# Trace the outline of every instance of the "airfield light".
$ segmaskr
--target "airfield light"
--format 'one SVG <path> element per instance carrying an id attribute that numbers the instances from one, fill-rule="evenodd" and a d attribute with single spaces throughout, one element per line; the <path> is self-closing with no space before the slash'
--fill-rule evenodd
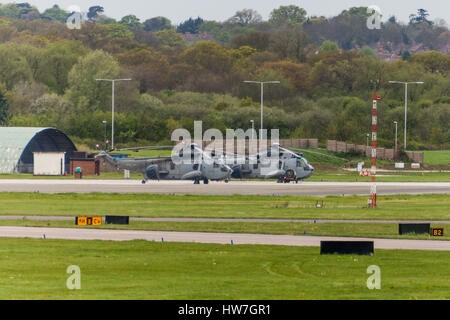
<path id="1" fill-rule="evenodd" d="M 404 148 L 406 151 L 407 145 L 407 111 L 408 93 L 408 84 L 417 84 L 421 85 L 425 83 L 421 81 L 415 82 L 409 82 L 393 81 L 389 81 L 390 84 L 401 84 L 405 85 L 405 113 L 404 132 Z"/>
<path id="2" fill-rule="evenodd" d="M 115 82 L 122 81 L 130 81 L 133 79 L 96 79 L 96 81 L 104 81 L 111 82 L 112 84 L 112 128 L 111 145 L 111 149 L 114 150 L 114 122 L 115 102 Z"/>

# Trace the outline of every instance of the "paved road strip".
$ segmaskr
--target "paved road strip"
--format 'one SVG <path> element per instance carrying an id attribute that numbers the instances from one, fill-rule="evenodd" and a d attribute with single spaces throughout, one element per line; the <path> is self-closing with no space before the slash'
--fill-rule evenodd
<path id="1" fill-rule="evenodd" d="M 272 196 L 305 195 L 313 196 L 342 195 L 369 195 L 371 183 L 365 182 L 305 182 L 297 184 L 280 184 L 268 181 L 232 181 L 227 184 L 223 182 L 212 182 L 207 185 L 193 185 L 191 181 L 149 181 L 145 186 L 136 180 L 31 180 L 0 180 L 0 192 L 35 192 L 52 194 L 63 193 L 127 193 L 183 195 L 261 195 Z M 377 194 L 382 195 L 407 194 L 415 195 L 420 194 L 450 194 L 450 182 L 428 182 L 424 183 L 410 182 L 399 183 L 395 182 L 379 182 L 377 186 Z"/>
<path id="2" fill-rule="evenodd" d="M 84 240 L 125 241 L 138 240 L 142 240 L 162 242 L 162 238 L 166 242 L 210 243 L 215 244 L 230 244 L 232 240 L 235 245 L 242 245 L 246 244 L 255 245 L 273 245 L 319 247 L 321 241 L 374 241 L 375 249 L 419 250 L 450 251 L 450 241 L 410 240 L 339 237 L 323 237 L 279 235 L 249 234 L 212 233 L 196 232 L 174 232 L 152 231 L 112 230 L 90 229 L 41 228 L 19 227 L 0 227 L 0 237 L 15 238 L 41 238 L 51 239 Z"/>

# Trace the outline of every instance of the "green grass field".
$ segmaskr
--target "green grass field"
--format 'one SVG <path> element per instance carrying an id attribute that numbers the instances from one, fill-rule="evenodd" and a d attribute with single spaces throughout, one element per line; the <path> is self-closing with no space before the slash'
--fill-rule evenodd
<path id="1" fill-rule="evenodd" d="M 320 256 L 318 248 L 267 246 L 161 243 L 141 241 L 120 242 L 104 241 L 79 241 L 16 239 L 0 239 L 0 299 L 206 299 L 401 299 L 450 299 L 450 256 L 449 252 L 376 250 L 374 256 L 336 255 Z M 450 220 L 450 197 L 445 195 L 407 196 L 379 196 L 379 209 L 364 209 L 368 197 L 315 197 L 213 196 L 189 196 L 110 194 L 65 194 L 53 195 L 33 193 L 0 193 L 0 215 L 121 215 L 158 217 L 287 218 L 330 219 L 405 219 Z M 415 239 L 431 239 L 425 235 L 398 236 L 398 227 L 395 223 L 363 224 L 350 223 L 346 224 L 331 223 L 317 224 L 293 223 L 249 223 L 133 222 L 128 226 L 102 226 L 101 228 L 146 230 L 284 234 L 302 234 L 306 228 L 307 235 L 349 236 Z M 0 225 L 76 228 L 72 221 L 58 221 L 4 220 Z M 370 290 L 366 287 L 367 269 L 371 264 L 381 267 L 381 290 Z M 81 268 L 81 290 L 66 289 L 67 267 L 75 264 Z M 317 200 L 324 201 L 324 208 L 318 210 L 315 206 Z M 441 241 L 450 239 L 447 231 Z"/>
<path id="2" fill-rule="evenodd" d="M 395 172 L 377 172 L 376 182 L 450 182 L 450 172 L 405 172 L 397 171 Z M 306 181 L 311 182 L 370 182 L 372 177 L 360 177 L 358 172 L 352 171 L 342 171 L 320 170 Z"/>
<path id="3" fill-rule="evenodd" d="M 172 153 L 172 150 L 141 150 L 137 151 L 117 151 L 110 153 L 113 154 L 125 154 L 129 155 L 129 158 L 138 158 L 159 157 L 170 157 Z"/>
<path id="4" fill-rule="evenodd" d="M 392 251 L 376 250 L 374 256 L 329 255 L 321 256 L 318 248 L 280 247 L 276 246 L 245 246 L 161 243 L 154 243 L 142 241 L 122 242 L 35 240 L 27 239 L 0 239 L 0 299 L 209 299 L 389 299 L 450 299 L 450 280 L 447 273 L 450 268 L 449 252 Z M 81 268 L 81 290 L 68 290 L 65 283 L 70 275 L 65 271 L 73 264 Z M 369 290 L 366 285 L 368 277 L 367 268 L 375 264 L 381 268 L 381 290 Z"/>
<path id="5" fill-rule="evenodd" d="M 425 164 L 432 165 L 450 165 L 450 150 L 442 150 L 438 151 L 423 151 L 424 153 L 424 160 Z"/>
<path id="6" fill-rule="evenodd" d="M 367 197 L 361 196 L 331 196 L 323 198 L 302 196 L 275 197 L 267 196 L 182 196 L 135 194 L 63 194 L 53 195 L 33 193 L 0 193 L 0 215 L 56 215 L 67 216 L 90 215 L 125 215 L 139 217 L 194 217 L 225 218 L 282 218 L 305 219 L 375 219 L 408 220 L 450 220 L 450 195 L 396 196 L 379 196 L 378 201 L 378 209 L 367 209 Z M 324 208 L 319 209 L 315 207 L 317 201 L 324 201 Z"/>

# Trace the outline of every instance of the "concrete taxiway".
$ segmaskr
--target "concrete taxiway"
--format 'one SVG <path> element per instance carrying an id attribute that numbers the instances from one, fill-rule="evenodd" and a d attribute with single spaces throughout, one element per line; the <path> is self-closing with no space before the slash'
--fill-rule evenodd
<path id="1" fill-rule="evenodd" d="M 18 180 L 0 180 L 0 192 L 36 192 L 52 194 L 59 193 L 134 193 L 188 195 L 274 195 L 278 196 L 295 195 L 325 196 L 330 195 L 369 195 L 371 183 L 361 182 L 304 182 L 297 184 L 280 184 L 269 181 L 233 181 L 229 183 L 219 182 L 212 182 L 207 185 L 195 185 L 190 181 L 150 181 L 143 186 L 140 181 L 134 180 L 57 180 L 50 179 L 46 180 Z M 424 194 L 450 194 L 450 182 L 435 182 L 423 183 L 413 182 L 409 183 L 379 182 L 377 186 L 377 195 L 407 194 L 411 195 Z"/>
<path id="2" fill-rule="evenodd" d="M 148 241 L 165 242 L 207 243 L 216 244 L 227 244 L 242 245 L 246 244 L 253 245 L 271 245 L 294 246 L 316 247 L 320 246 L 320 241 L 374 241 L 375 249 L 418 250 L 450 251 L 450 241 L 412 240 L 339 237 L 299 236 L 281 235 L 247 234 L 184 232 L 144 231 L 120 230 L 82 229 L 48 228 L 13 227 L 0 227 L 0 237 L 15 238 L 59 239 L 68 240 L 88 240 L 121 241 L 144 240 Z"/>

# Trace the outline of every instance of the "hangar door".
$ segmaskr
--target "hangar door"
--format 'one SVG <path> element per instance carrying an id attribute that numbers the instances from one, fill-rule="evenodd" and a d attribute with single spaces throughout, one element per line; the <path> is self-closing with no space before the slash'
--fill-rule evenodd
<path id="1" fill-rule="evenodd" d="M 36 176 L 61 176 L 65 174 L 65 162 L 66 152 L 33 152 L 34 160 L 34 165 L 33 174 Z"/>

